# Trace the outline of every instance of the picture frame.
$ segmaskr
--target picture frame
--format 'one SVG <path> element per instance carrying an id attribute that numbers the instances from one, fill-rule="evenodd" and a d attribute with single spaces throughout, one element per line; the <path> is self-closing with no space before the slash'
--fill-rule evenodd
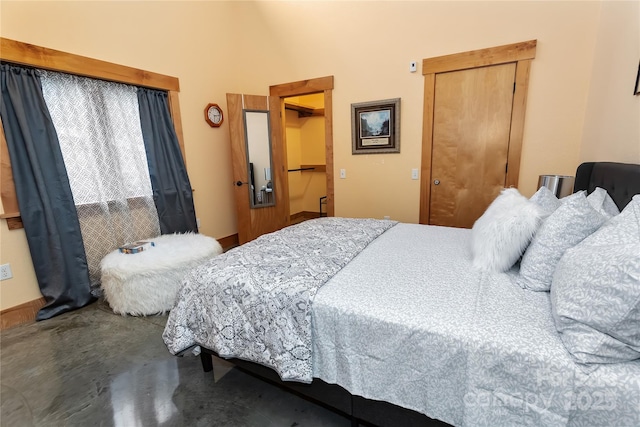
<path id="1" fill-rule="evenodd" d="M 400 153 L 400 98 L 393 98 L 384 100 L 351 104 L 352 134 L 352 154 L 365 154 Z"/>
<path id="2" fill-rule="evenodd" d="M 636 79 L 634 91 L 634 95 L 640 95 L 640 63 L 639 63 L 637 76 Z"/>

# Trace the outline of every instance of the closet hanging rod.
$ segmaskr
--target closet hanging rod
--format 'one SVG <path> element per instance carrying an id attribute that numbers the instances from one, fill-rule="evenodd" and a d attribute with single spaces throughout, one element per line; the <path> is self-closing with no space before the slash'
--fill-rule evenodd
<path id="1" fill-rule="evenodd" d="M 301 171 L 311 170 L 315 170 L 315 167 L 308 167 L 306 168 L 301 168 L 293 169 L 289 169 L 288 172 Z"/>

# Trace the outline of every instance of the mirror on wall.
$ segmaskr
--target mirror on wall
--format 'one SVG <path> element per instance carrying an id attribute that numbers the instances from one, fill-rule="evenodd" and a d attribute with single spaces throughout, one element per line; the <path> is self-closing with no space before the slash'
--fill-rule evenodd
<path id="1" fill-rule="evenodd" d="M 245 129 L 245 138 L 247 157 L 249 192 L 250 204 L 251 208 L 261 208 L 275 205 L 274 188 L 272 174 L 272 167 L 269 111 L 263 110 L 243 110 Z"/>

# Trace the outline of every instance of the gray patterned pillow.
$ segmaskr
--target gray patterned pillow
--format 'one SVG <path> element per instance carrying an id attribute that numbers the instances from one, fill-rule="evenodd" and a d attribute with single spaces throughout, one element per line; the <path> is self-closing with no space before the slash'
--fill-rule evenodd
<path id="1" fill-rule="evenodd" d="M 604 216 L 609 219 L 619 214 L 620 212 L 617 206 L 611 197 L 606 190 L 598 186 L 592 193 L 587 196 L 587 199 L 594 209 Z"/>
<path id="2" fill-rule="evenodd" d="M 534 203 L 541 207 L 544 213 L 544 217 L 547 217 L 557 209 L 561 204 L 560 200 L 546 187 L 542 186 L 537 191 L 529 200 Z"/>
<path id="3" fill-rule="evenodd" d="M 564 345 L 577 361 L 583 363 L 612 363 L 640 359 L 640 196 L 636 195 L 623 211 L 578 245 L 566 252 L 558 265 L 551 290 L 552 314 Z"/>
<path id="4" fill-rule="evenodd" d="M 606 218 L 595 210 L 587 200 L 585 192 L 581 191 L 561 199 L 561 206 L 552 213 L 539 228 L 531 243 L 523 255 L 520 266 L 520 273 L 518 279 L 518 284 L 525 288 L 536 291 L 549 291 L 556 266 L 565 251 L 574 246 L 596 230 L 605 222 Z"/>

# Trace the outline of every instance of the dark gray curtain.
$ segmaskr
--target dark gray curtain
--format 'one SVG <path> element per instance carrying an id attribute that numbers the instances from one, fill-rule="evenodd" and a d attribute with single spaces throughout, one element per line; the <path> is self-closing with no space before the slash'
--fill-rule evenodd
<path id="1" fill-rule="evenodd" d="M 56 132 L 43 97 L 41 83 L 36 71 L 7 64 L 1 64 L 1 94 L 0 115 L 2 119 L 12 167 L 19 207 L 37 279 L 46 304 L 38 313 L 37 320 L 44 320 L 59 314 L 82 307 L 94 300 L 91 294 L 89 276 L 80 228 L 68 179 Z"/>
<path id="2" fill-rule="evenodd" d="M 146 151 L 154 199 L 158 213 L 161 233 L 165 234 L 191 232 L 197 232 L 196 219 L 191 186 L 170 114 L 166 92 L 155 90 L 139 88 L 138 95 L 142 132 Z"/>

